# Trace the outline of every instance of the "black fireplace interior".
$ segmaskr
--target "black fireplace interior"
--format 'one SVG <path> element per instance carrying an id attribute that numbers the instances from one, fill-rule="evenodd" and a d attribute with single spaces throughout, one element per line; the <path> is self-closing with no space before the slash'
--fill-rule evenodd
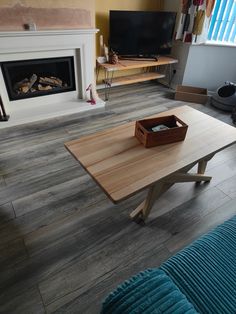
<path id="1" fill-rule="evenodd" d="M 1 66 L 8 94 L 10 100 L 14 100 L 27 98 L 47 95 L 51 94 L 71 91 L 75 90 L 75 83 L 74 62 L 73 55 L 68 57 L 52 58 L 43 59 L 25 60 L 6 62 L 2 62 Z"/>

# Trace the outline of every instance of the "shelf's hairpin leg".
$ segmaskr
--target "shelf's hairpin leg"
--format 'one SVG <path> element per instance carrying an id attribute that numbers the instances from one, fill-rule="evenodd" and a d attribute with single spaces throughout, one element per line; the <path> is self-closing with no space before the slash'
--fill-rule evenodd
<path id="1" fill-rule="evenodd" d="M 114 71 L 106 71 L 105 69 L 105 100 L 109 100 L 111 86 L 112 86 L 113 79 L 114 75 Z M 109 79 L 109 72 L 111 72 L 111 76 Z"/>
<path id="2" fill-rule="evenodd" d="M 171 88 L 171 84 L 173 76 L 172 69 L 172 64 L 170 63 L 166 65 L 164 74 L 167 79 L 167 84 L 169 88 Z"/>
<path id="3" fill-rule="evenodd" d="M 170 62 L 169 67 L 169 74 L 168 87 L 171 88 L 171 84 L 173 76 L 172 73 L 173 75 L 172 70 L 172 65 Z"/>
<path id="4" fill-rule="evenodd" d="M 99 75 L 100 71 L 100 66 L 101 65 L 97 64 L 96 73 L 96 82 L 98 82 Z"/>
<path id="5" fill-rule="evenodd" d="M 108 91 L 107 93 L 108 85 L 108 72 L 105 68 L 104 70 L 104 78 L 105 92 L 105 100 L 108 100 Z"/>

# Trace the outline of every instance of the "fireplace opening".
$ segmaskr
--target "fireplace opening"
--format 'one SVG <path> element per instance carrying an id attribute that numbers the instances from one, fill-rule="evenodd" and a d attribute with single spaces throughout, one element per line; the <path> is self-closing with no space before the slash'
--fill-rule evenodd
<path id="1" fill-rule="evenodd" d="M 10 100 L 15 100 L 46 95 L 71 91 L 75 90 L 75 84 L 74 61 L 73 56 L 68 57 L 50 58 L 45 59 L 23 60 L 18 61 L 2 62 L 1 65 L 2 71 L 8 94 Z"/>

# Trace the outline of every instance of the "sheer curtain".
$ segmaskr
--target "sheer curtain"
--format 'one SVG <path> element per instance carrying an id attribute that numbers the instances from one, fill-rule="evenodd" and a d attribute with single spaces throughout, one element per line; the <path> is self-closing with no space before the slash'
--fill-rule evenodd
<path id="1" fill-rule="evenodd" d="M 183 42 L 196 43 L 196 44 L 205 43 L 207 40 L 208 32 L 210 21 L 211 15 L 215 4 L 215 0 L 181 0 L 181 13 L 177 29 L 176 38 L 178 40 L 183 40 Z"/>

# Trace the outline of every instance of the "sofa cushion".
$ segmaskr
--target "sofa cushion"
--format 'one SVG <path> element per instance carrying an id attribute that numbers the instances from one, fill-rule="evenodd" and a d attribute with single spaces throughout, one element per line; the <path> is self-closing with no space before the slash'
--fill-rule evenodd
<path id="1" fill-rule="evenodd" d="M 197 313 L 192 305 L 188 301 L 186 298 L 165 272 L 159 269 L 147 269 L 118 286 L 116 290 L 109 295 L 103 303 L 102 314 L 108 313 L 115 314 L 121 313 L 123 314 L 146 313 L 152 313 L 156 314 L 163 313 L 169 314 L 173 313 L 178 314 L 195 314 Z"/>
<path id="2" fill-rule="evenodd" d="M 160 268 L 169 276 L 187 298 L 194 306 L 197 311 L 201 313 L 216 314 L 236 314 L 236 215 L 233 218 L 220 225 L 210 232 L 197 240 L 162 264 Z"/>
<path id="3" fill-rule="evenodd" d="M 169 259 L 158 268 L 154 269 L 148 269 L 126 281 L 107 297 L 103 304 L 102 314 L 127 314 L 142 313 L 149 314 L 161 313 L 178 314 L 183 313 L 191 314 L 195 313 L 222 314 L 236 314 L 236 219 L 236 215 L 234 217 L 203 236 L 181 251 Z"/>

